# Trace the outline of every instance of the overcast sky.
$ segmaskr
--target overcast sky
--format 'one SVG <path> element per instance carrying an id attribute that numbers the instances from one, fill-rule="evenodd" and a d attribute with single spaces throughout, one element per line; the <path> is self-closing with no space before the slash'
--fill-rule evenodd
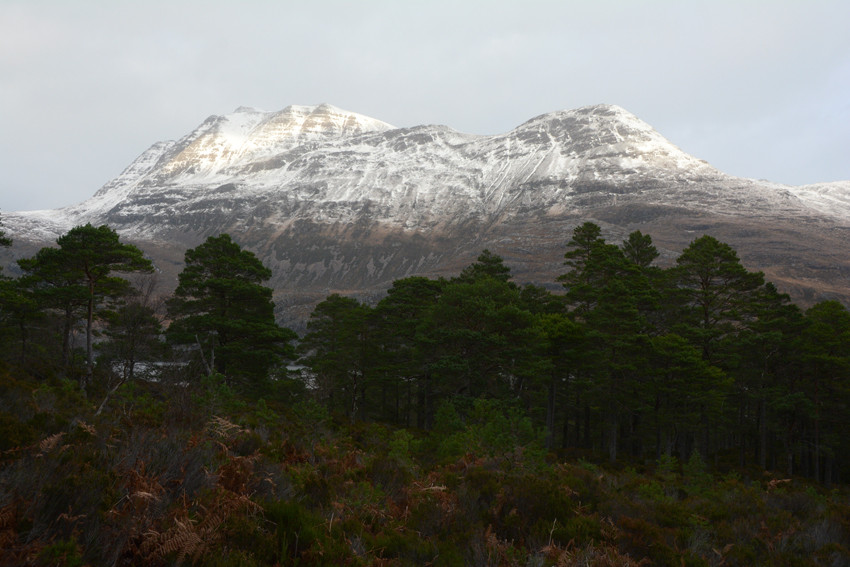
<path id="1" fill-rule="evenodd" d="M 689 0 L 352 1 L 76 0 L 0 0 L 0 211 L 57 208 L 85 200 L 156 141 L 180 138 L 213 114 L 226 114 L 243 105 L 271 111 L 293 104 L 313 105 L 325 102 L 397 125 L 444 124 L 469 134 L 503 133 L 542 113 L 600 103 L 617 104 L 639 116 L 680 148 L 731 174 L 796 184 L 850 179 L 850 1 L 846 0 Z"/>

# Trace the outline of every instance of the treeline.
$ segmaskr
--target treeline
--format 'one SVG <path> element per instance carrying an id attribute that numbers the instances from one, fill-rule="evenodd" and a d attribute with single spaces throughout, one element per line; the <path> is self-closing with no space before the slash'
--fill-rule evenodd
<path id="1" fill-rule="evenodd" d="M 311 397 L 347 421 L 373 421 L 425 429 L 474 414 L 477 400 L 486 399 L 529 418 L 545 435 L 546 448 L 638 461 L 674 455 L 685 461 L 696 453 L 709 463 L 759 467 L 831 482 L 846 481 L 850 473 L 847 412 L 850 399 L 850 313 L 837 301 L 822 302 L 803 312 L 759 273 L 745 270 L 732 248 L 707 235 L 693 241 L 668 269 L 652 265 L 658 254 L 649 236 L 636 232 L 620 245 L 606 243 L 597 225 L 586 223 L 574 229 L 565 257 L 564 292 L 555 294 L 535 285 L 518 286 L 500 257 L 485 250 L 477 260 L 452 279 L 405 278 L 397 281 L 376 306 L 333 294 L 315 308 L 303 339 L 275 323 L 270 289 L 262 285 L 272 274 L 252 253 L 243 250 L 227 235 L 212 237 L 188 253 L 174 296 L 157 301 L 153 268 L 136 247 L 120 242 L 112 228 L 87 226 L 74 228 L 31 258 L 19 260 L 22 276 L 0 280 L 0 327 L 3 359 L 36 375 L 72 378 L 103 409 L 119 386 L 142 376 L 188 384 L 210 375 L 253 397 Z M 302 371 L 286 370 L 296 361 Z"/>
<path id="2" fill-rule="evenodd" d="M 17 260 L 22 276 L 0 279 L 0 331 L 3 337 L 2 357 L 44 377 L 56 375 L 77 381 L 84 392 L 107 397 L 124 383 L 138 377 L 191 381 L 202 375 L 223 375 L 230 385 L 258 395 L 272 381 L 285 375 L 283 364 L 295 357 L 292 343 L 298 335 L 275 324 L 271 289 L 262 285 L 272 274 L 252 253 L 242 250 L 227 234 L 208 238 L 203 244 L 186 252 L 184 269 L 179 275 L 179 285 L 170 298 L 158 296 L 155 268 L 137 247 L 121 242 L 116 232 L 107 226 L 77 226 L 56 240 L 57 247 L 42 248 L 34 257 Z"/>
<path id="3" fill-rule="evenodd" d="M 455 278 L 437 280 L 415 277 L 396 281 L 383 300 L 373 307 L 333 294 L 315 308 L 299 348 L 315 379 L 315 392 L 329 408 L 355 419 L 377 420 L 429 429 L 442 405 L 449 403 L 463 414 L 477 398 L 492 398 L 514 405 L 545 429 L 548 449 L 576 449 L 609 457 L 653 460 L 666 455 L 687 459 L 696 452 L 708 462 L 725 462 L 730 466 L 755 465 L 789 474 L 801 474 L 827 482 L 848 478 L 850 471 L 850 423 L 847 419 L 850 396 L 850 313 L 838 301 L 824 301 L 803 312 L 759 273 L 746 270 L 731 247 L 707 235 L 693 241 L 667 270 L 652 265 L 658 254 L 649 236 L 636 232 L 620 245 L 605 243 L 598 226 L 587 222 L 574 230 L 565 255 L 564 294 L 553 294 L 536 285 L 516 286 L 501 258 L 487 251 Z"/>

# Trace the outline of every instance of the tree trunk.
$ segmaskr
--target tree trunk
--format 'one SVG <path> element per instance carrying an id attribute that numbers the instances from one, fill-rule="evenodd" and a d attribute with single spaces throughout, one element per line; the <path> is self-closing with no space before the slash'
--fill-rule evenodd
<path id="1" fill-rule="evenodd" d="M 819 391 L 819 380 L 815 379 L 815 401 L 814 440 L 814 477 L 816 481 L 821 481 L 820 466 L 820 414 Z"/>
<path id="2" fill-rule="evenodd" d="M 67 307 L 65 313 L 63 325 L 62 366 L 67 369 L 70 364 L 70 350 L 71 334 L 73 323 L 73 312 L 71 307 Z"/>
<path id="3" fill-rule="evenodd" d="M 759 400 L 759 463 L 762 470 L 767 470 L 767 462 L 768 430 L 766 422 L 767 420 L 767 405 L 763 396 Z"/>
<path id="4" fill-rule="evenodd" d="M 416 397 L 417 401 L 416 422 L 416 427 L 420 429 L 425 429 L 426 424 L 425 417 L 426 410 L 425 391 L 425 378 L 424 376 L 417 380 L 417 386 Z"/>
<path id="5" fill-rule="evenodd" d="M 28 341 L 28 328 L 22 319 L 19 323 L 19 326 L 21 337 L 20 364 L 23 366 L 26 362 Z"/>
<path id="6" fill-rule="evenodd" d="M 357 401 L 357 378 L 355 377 L 353 381 L 352 389 L 351 404 L 350 423 L 353 424 L 355 423 L 356 415 L 358 406 Z"/>
<path id="7" fill-rule="evenodd" d="M 546 449 L 551 450 L 554 446 L 555 408 L 556 385 L 555 376 L 551 376 L 548 391 L 546 422 L 547 433 L 546 442 Z"/>
<path id="8" fill-rule="evenodd" d="M 120 380 L 115 386 L 108 390 L 103 400 L 99 406 L 95 414 L 96 416 L 100 415 L 105 406 L 110 398 L 125 382 L 125 380 Z"/>
<path id="9" fill-rule="evenodd" d="M 412 399 L 411 384 L 412 380 L 406 380 L 407 392 L 407 398 L 405 412 L 405 427 L 410 428 L 411 421 L 410 418 L 410 413 L 412 405 Z"/>
<path id="10" fill-rule="evenodd" d="M 643 439 L 641 433 L 641 413 L 635 412 L 630 423 L 631 430 L 630 432 L 633 456 L 639 458 L 643 455 Z"/>
<path id="11" fill-rule="evenodd" d="M 790 477 L 794 474 L 793 464 L 793 452 L 790 443 L 786 443 L 786 474 Z"/>
<path id="12" fill-rule="evenodd" d="M 611 415 L 609 419 L 607 441 L 607 450 L 609 459 L 611 462 L 615 462 L 617 458 L 617 449 L 619 424 L 615 416 Z"/>
<path id="13" fill-rule="evenodd" d="M 823 473 L 824 477 L 823 481 L 826 489 L 831 489 L 832 487 L 833 476 L 832 474 L 834 466 L 834 460 L 831 454 L 830 454 L 825 457 L 824 469 Z"/>
<path id="14" fill-rule="evenodd" d="M 739 438 L 737 442 L 739 447 L 739 467 L 744 469 L 746 462 L 746 445 L 744 433 L 744 416 L 745 410 L 743 402 L 739 405 L 738 426 L 737 430 Z"/>
<path id="15" fill-rule="evenodd" d="M 93 291 L 90 285 L 90 297 L 88 301 L 87 308 L 86 335 L 86 371 L 85 375 L 81 377 L 81 388 L 85 390 L 92 377 L 93 371 L 93 351 L 92 347 L 93 335 L 93 318 L 94 304 Z"/>
<path id="16" fill-rule="evenodd" d="M 213 359 L 212 363 L 208 363 L 204 354 L 204 349 L 201 343 L 197 334 L 195 336 L 196 343 L 198 347 L 202 363 L 209 377 L 213 374 L 214 355 L 213 351 Z"/>

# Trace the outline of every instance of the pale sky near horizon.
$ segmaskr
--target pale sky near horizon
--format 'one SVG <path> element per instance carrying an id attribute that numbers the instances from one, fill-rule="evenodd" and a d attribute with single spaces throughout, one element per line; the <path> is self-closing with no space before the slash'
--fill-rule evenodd
<path id="1" fill-rule="evenodd" d="M 502 134 L 541 113 L 600 103 L 618 104 L 637 115 L 682 149 L 730 174 L 796 184 L 850 179 L 850 0 L 684 0 L 358 1 L 68 0 L 0 0 L 0 211 L 57 208 L 86 200 L 154 142 L 182 137 L 212 114 L 228 114 L 241 105 L 276 111 L 291 104 L 314 105 L 324 102 L 397 125 L 444 124 L 465 133 Z"/>

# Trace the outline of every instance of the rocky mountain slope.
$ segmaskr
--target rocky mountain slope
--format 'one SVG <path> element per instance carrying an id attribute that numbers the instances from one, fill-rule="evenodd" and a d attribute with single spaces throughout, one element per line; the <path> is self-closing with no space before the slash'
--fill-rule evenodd
<path id="1" fill-rule="evenodd" d="M 271 267 L 281 321 L 299 326 L 315 302 L 334 292 L 376 298 L 397 278 L 413 275 L 453 275 L 486 248 L 505 257 L 519 283 L 533 282 L 553 287 L 572 228 L 587 219 L 599 223 L 608 241 L 617 242 L 635 229 L 650 234 L 663 253 L 661 262 L 671 262 L 690 241 L 706 232 L 734 246 L 748 268 L 765 270 L 768 278 L 803 302 L 828 297 L 850 301 L 850 181 L 795 187 L 729 176 L 678 149 L 645 123 L 618 106 L 599 105 L 541 115 L 502 135 L 486 136 L 463 134 L 441 125 L 402 128 L 327 105 L 313 107 L 291 106 L 276 113 L 241 107 L 227 116 L 212 116 L 181 140 L 156 143 L 84 203 L 58 210 L 4 213 L 5 230 L 15 239 L 17 258 L 50 242 L 73 226 L 87 222 L 108 224 L 151 255 L 172 286 L 186 248 L 197 245 L 210 235 L 227 232 Z"/>

